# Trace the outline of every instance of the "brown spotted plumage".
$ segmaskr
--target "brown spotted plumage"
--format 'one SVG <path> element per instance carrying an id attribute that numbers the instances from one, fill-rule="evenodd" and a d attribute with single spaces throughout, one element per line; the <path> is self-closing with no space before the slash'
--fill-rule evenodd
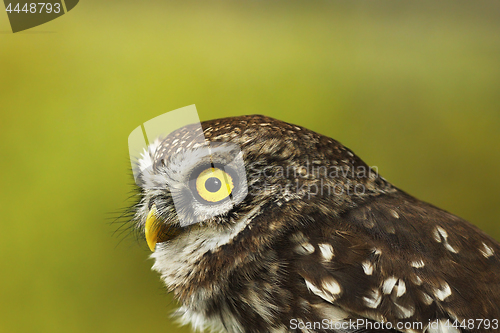
<path id="1" fill-rule="evenodd" d="M 210 329 L 216 332 L 324 332 L 361 333 L 388 332 L 427 333 L 500 332 L 500 244 L 463 219 L 416 199 L 393 186 L 339 142 L 301 127 L 263 116 L 243 116 L 202 122 L 205 138 L 211 142 L 232 142 L 240 147 L 245 165 L 248 193 L 241 203 L 201 222 L 181 227 L 167 184 L 170 176 L 192 178 L 189 168 L 175 169 L 177 147 L 182 144 L 189 150 L 203 144 L 189 126 L 152 145 L 147 156 L 154 164 L 153 172 L 139 176 L 141 199 L 137 206 L 136 227 L 143 230 L 153 207 L 160 224 L 154 258 L 154 267 L 181 305 L 177 315 L 183 324 L 190 323 L 196 329 Z M 185 206 L 208 209 L 185 187 Z M 232 196 L 241 190 L 235 185 Z M 214 209 L 223 209 L 213 203 Z"/>

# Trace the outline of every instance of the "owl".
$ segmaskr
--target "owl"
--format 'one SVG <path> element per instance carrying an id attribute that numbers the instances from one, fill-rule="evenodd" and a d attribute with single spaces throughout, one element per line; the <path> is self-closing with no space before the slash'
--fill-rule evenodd
<path id="1" fill-rule="evenodd" d="M 175 315 L 181 324 L 191 324 L 194 330 L 235 333 L 322 332 L 355 333 L 395 332 L 422 333 L 498 332 L 500 323 L 500 244 L 464 219 L 415 198 L 392 185 L 347 148 L 335 140 L 304 128 L 261 115 L 252 115 L 205 121 L 200 127 L 186 126 L 151 144 L 138 163 L 152 166 L 138 175 L 139 200 L 135 207 L 134 227 L 142 233 L 152 251 L 153 267 L 180 305 Z"/>

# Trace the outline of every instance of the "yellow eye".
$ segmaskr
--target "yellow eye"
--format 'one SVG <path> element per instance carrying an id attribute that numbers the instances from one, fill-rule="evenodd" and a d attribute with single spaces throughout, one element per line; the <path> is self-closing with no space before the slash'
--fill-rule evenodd
<path id="1" fill-rule="evenodd" d="M 197 177 L 195 185 L 196 185 L 196 190 L 200 197 L 206 201 L 214 203 L 221 201 L 229 197 L 234 187 L 233 178 L 227 173 L 223 170 L 216 168 L 211 167 L 206 169 L 200 173 Z"/>

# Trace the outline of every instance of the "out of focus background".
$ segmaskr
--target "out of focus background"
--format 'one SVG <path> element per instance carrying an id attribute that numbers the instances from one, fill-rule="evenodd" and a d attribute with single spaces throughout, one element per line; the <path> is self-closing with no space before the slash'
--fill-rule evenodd
<path id="1" fill-rule="evenodd" d="M 500 1 L 492 1 L 277 1 L 110 1 L 82 0 L 71 12 L 49 23 L 12 35 L 5 11 L 0 13 L 0 332 L 189 332 L 187 328 L 181 329 L 168 317 L 175 305 L 152 270 L 147 245 L 112 222 L 127 205 L 133 181 L 129 168 L 127 137 L 136 126 L 162 113 L 195 103 L 202 119 L 260 113 L 306 127 L 341 141 L 390 181 L 407 192 L 469 220 L 495 238 L 500 240 Z"/>

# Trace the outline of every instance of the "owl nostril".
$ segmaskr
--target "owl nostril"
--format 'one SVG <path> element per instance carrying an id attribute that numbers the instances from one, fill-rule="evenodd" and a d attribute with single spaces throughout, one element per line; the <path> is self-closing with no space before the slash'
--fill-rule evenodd
<path id="1" fill-rule="evenodd" d="M 214 177 L 211 177 L 207 179 L 205 183 L 205 188 L 210 192 L 214 193 L 220 190 L 222 184 L 220 180 Z"/>

